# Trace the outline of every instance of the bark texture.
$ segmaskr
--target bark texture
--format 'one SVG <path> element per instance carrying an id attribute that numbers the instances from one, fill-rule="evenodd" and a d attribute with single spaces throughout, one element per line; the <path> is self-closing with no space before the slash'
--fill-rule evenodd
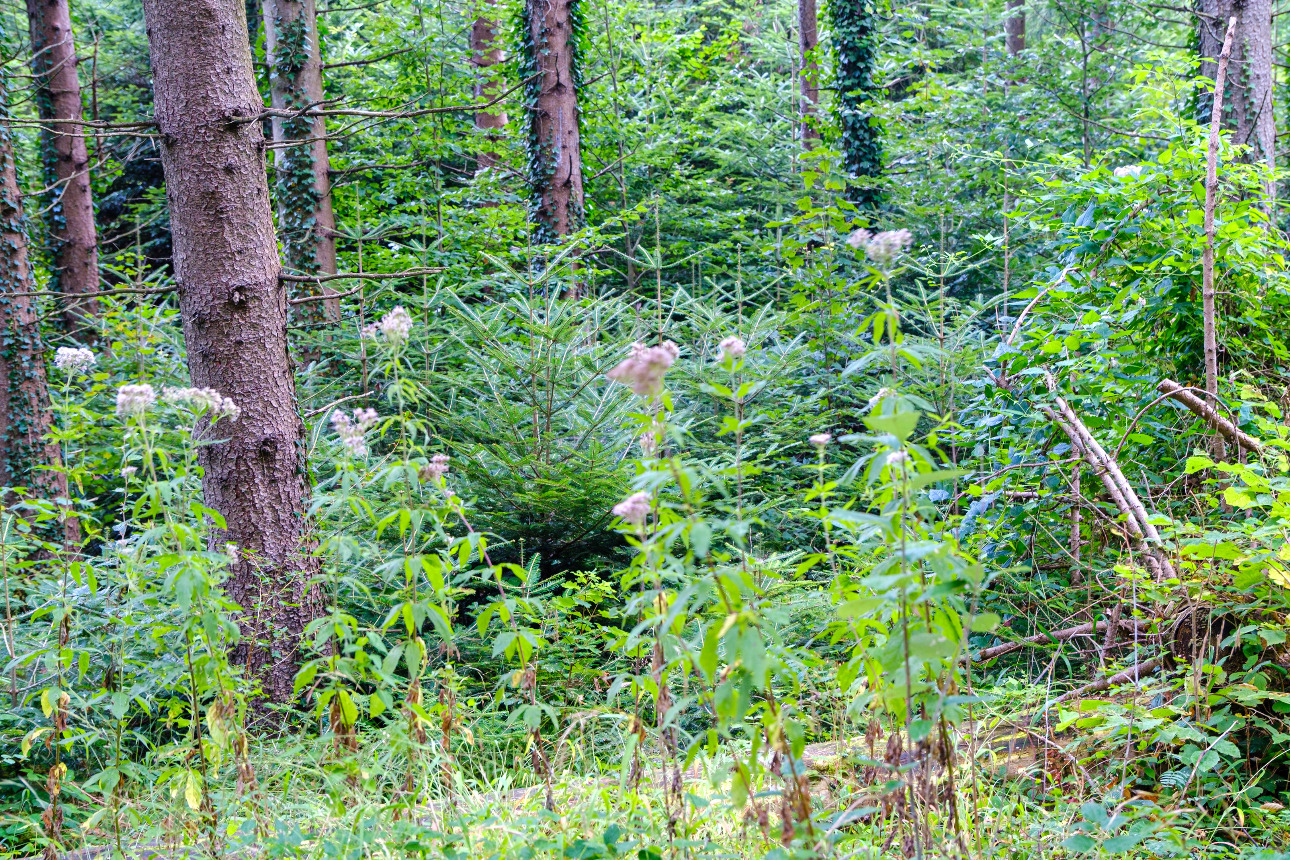
<path id="1" fill-rule="evenodd" d="M 1025 0 L 1007 0 L 1006 6 L 1009 13 L 1005 19 L 1005 43 L 1006 51 L 1009 57 L 1015 57 L 1025 50 L 1026 38 L 1026 17 L 1024 9 Z"/>
<path id="2" fill-rule="evenodd" d="M 275 148 L 275 167 L 278 220 L 286 265 L 295 274 L 333 274 L 337 272 L 334 216 L 330 182 L 330 167 L 324 117 L 272 117 L 273 142 L 309 141 L 298 145 Z M 317 26 L 315 0 L 263 0 L 266 56 L 270 71 L 271 107 L 281 110 L 304 110 L 323 101 L 321 46 Z M 339 320 L 339 299 L 330 299 L 296 306 L 305 316 L 321 309 L 326 319 Z M 323 294 L 335 292 L 323 287 Z"/>
<path id="3" fill-rule="evenodd" d="M 308 491 L 304 458 L 304 425 L 299 415 L 287 349 L 287 310 L 274 231 L 265 164 L 265 144 L 257 116 L 263 109 L 253 76 L 243 0 L 143 0 L 154 80 L 154 101 L 173 237 L 173 256 L 190 375 L 194 386 L 214 388 L 233 398 L 243 411 L 238 422 L 220 421 L 212 431 L 225 441 L 200 450 L 205 501 L 225 517 L 228 530 L 215 539 L 233 541 L 241 552 L 226 589 L 243 608 L 238 659 L 263 680 L 266 694 L 279 701 L 290 699 L 302 630 L 322 609 L 321 595 L 311 581 L 318 568 L 305 516 Z"/>
<path id="4" fill-rule="evenodd" d="M 491 70 L 504 60 L 504 53 L 498 44 L 497 31 L 498 25 L 495 19 L 495 0 L 483 0 L 484 8 L 472 24 L 471 37 L 472 62 L 477 71 L 475 90 L 476 99 L 482 104 L 497 98 L 500 91 L 498 78 Z M 474 120 L 476 128 L 485 134 L 486 144 L 477 156 L 477 169 L 482 170 L 492 166 L 498 162 L 497 148 L 500 142 L 500 131 L 507 124 L 508 118 L 503 110 L 488 109 L 475 112 Z"/>
<path id="5" fill-rule="evenodd" d="M 1201 72 L 1212 80 L 1217 77 L 1217 59 L 1221 51 L 1229 19 L 1236 16 L 1237 23 L 1224 94 L 1223 126 L 1232 132 L 1234 143 L 1253 147 L 1243 159 L 1251 163 L 1264 162 L 1271 168 L 1275 166 L 1275 134 L 1273 88 L 1272 0 L 1202 0 L 1199 14 Z M 1212 106 L 1209 94 L 1204 94 L 1199 107 L 1199 121 L 1208 123 L 1210 119 Z"/>
<path id="6" fill-rule="evenodd" d="M 521 77 L 527 81 L 526 89 L 529 115 L 528 152 L 532 210 L 535 223 L 535 238 L 540 242 L 554 241 L 580 226 L 584 215 L 583 175 L 580 147 L 578 88 L 577 32 L 580 28 L 579 0 L 525 0 L 523 19 L 525 49 L 520 68 Z"/>
<path id="7" fill-rule="evenodd" d="M 59 447 L 45 438 L 53 426 L 45 359 L 35 298 L 24 294 L 35 290 L 29 260 L 27 230 L 17 174 L 9 116 L 7 87 L 0 81 L 0 322 L 0 375 L 4 380 L 0 393 L 0 487 L 26 487 L 36 498 L 68 498 L 68 486 L 65 474 L 49 469 L 61 465 Z M 65 538 L 72 543 L 80 536 L 74 519 L 67 525 Z"/>
<path id="8" fill-rule="evenodd" d="M 819 67 L 815 55 L 819 43 L 817 4 L 815 0 L 798 0 L 799 58 L 801 105 L 801 135 L 804 147 L 810 149 L 821 136 L 813 121 L 815 117 L 819 100 Z"/>
<path id="9" fill-rule="evenodd" d="M 88 342 L 97 340 L 96 319 L 101 309 L 97 297 L 76 297 L 96 292 L 99 287 L 97 240 L 88 155 L 83 126 L 58 120 L 81 121 L 83 110 L 68 0 L 27 0 L 35 102 L 40 118 L 50 123 L 42 131 L 41 150 L 46 184 L 52 188 L 44 205 L 51 275 L 49 290 L 69 294 L 60 304 L 59 319 L 64 330 L 77 339 Z"/>

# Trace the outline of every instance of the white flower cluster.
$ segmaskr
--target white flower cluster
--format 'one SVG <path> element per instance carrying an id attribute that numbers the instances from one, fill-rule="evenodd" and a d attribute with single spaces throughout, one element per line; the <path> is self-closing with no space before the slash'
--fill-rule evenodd
<path id="1" fill-rule="evenodd" d="M 157 398 L 155 391 L 151 385 L 146 384 L 121 386 L 118 390 L 116 401 L 116 415 L 124 417 L 144 414 L 154 406 Z"/>
<path id="2" fill-rule="evenodd" d="M 629 525 L 638 526 L 642 525 L 650 513 L 651 505 L 651 498 L 647 492 L 642 491 L 633 494 L 625 500 L 614 506 L 612 510 L 613 514 L 621 518 Z"/>
<path id="3" fill-rule="evenodd" d="M 871 261 L 880 265 L 888 265 L 912 244 L 912 236 L 909 230 L 905 229 L 886 231 L 875 234 L 863 228 L 853 232 L 846 241 L 853 248 L 864 251 Z"/>
<path id="4" fill-rule="evenodd" d="M 731 336 L 722 340 L 719 345 L 720 353 L 718 359 L 719 362 L 724 363 L 728 361 L 736 361 L 743 358 L 746 355 L 747 349 L 746 343 L 740 338 L 736 336 Z"/>
<path id="5" fill-rule="evenodd" d="M 92 351 L 86 348 L 60 347 L 55 351 L 54 364 L 57 369 L 69 374 L 83 373 L 96 363 L 96 356 Z"/>
<path id="6" fill-rule="evenodd" d="M 822 432 L 810 436 L 808 441 L 817 448 L 822 449 L 828 445 L 832 440 L 832 435 L 827 432 Z"/>
<path id="7" fill-rule="evenodd" d="M 422 482 L 429 483 L 436 483 L 445 476 L 449 469 L 450 456 L 440 453 L 434 455 L 431 459 L 429 463 L 421 467 L 419 471 L 419 476 Z"/>
<path id="8" fill-rule="evenodd" d="M 196 412 L 210 412 L 216 421 L 220 416 L 235 421 L 240 417 L 241 409 L 233 400 L 210 388 L 167 388 L 163 390 L 162 399 L 166 402 L 174 405 L 185 406 Z"/>
<path id="9" fill-rule="evenodd" d="M 353 409 L 352 418 L 339 409 L 333 412 L 330 420 L 342 443 L 353 456 L 366 456 L 369 451 L 364 437 L 366 432 L 377 422 L 378 416 L 375 410 L 369 408 L 365 409 Z"/>
<path id="10" fill-rule="evenodd" d="M 374 323 L 364 328 L 363 333 L 365 337 L 373 338 L 380 337 L 392 346 L 397 347 L 406 341 L 410 334 L 413 323 L 411 315 L 400 305 L 395 307 L 385 314 L 378 323 Z"/>
<path id="11" fill-rule="evenodd" d="M 608 372 L 607 377 L 612 380 L 629 386 L 635 394 L 644 397 L 656 396 L 662 389 L 663 376 L 679 356 L 679 347 L 670 340 L 649 348 L 638 342 L 632 345 L 630 356 Z"/>
<path id="12" fill-rule="evenodd" d="M 1144 169 L 1143 165 L 1125 165 L 1113 169 L 1113 175 L 1118 178 L 1136 178 L 1140 177 Z"/>

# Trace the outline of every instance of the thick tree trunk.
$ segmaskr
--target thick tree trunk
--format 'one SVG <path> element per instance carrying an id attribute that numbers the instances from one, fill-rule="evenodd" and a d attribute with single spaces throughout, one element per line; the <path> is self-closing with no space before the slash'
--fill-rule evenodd
<path id="1" fill-rule="evenodd" d="M 540 242 L 553 241 L 582 225 L 584 203 L 577 86 L 579 82 L 574 29 L 579 0 L 526 0 L 523 12 L 525 51 L 520 71 L 527 84 L 529 107 L 528 153 L 535 238 Z"/>
<path id="2" fill-rule="evenodd" d="M 475 95 L 479 103 L 485 103 L 497 97 L 499 93 L 497 76 L 491 70 L 503 61 L 504 54 L 497 41 L 497 24 L 492 14 L 497 0 L 482 0 L 487 6 L 473 22 L 471 33 L 472 64 L 477 68 Z M 476 111 L 474 119 L 476 128 L 484 132 L 486 143 L 477 156 L 477 169 L 484 170 L 498 162 L 497 147 L 500 141 L 500 130 L 504 128 L 508 120 L 506 113 L 498 108 Z"/>
<path id="3" fill-rule="evenodd" d="M 836 81 L 844 165 L 849 176 L 859 181 L 848 189 L 848 199 L 862 208 L 875 209 L 881 204 L 882 194 L 878 181 L 882 174 L 882 146 L 880 128 L 875 122 L 868 104 L 876 92 L 873 79 L 877 50 L 877 26 L 872 0 L 835 0 L 831 6 L 833 38 L 837 54 Z"/>
<path id="4" fill-rule="evenodd" d="M 27 232 L 17 173 L 9 116 L 7 92 L 0 81 L 0 376 L 4 380 L 0 392 L 0 487 L 25 487 L 36 497 L 45 499 L 68 498 L 68 484 L 64 472 L 48 470 L 61 464 L 59 446 L 45 439 L 53 424 L 36 300 L 28 294 L 35 289 L 29 262 Z M 66 540 L 74 543 L 79 537 L 79 528 L 73 519 L 66 528 Z"/>
<path id="5" fill-rule="evenodd" d="M 304 427 L 299 415 L 287 349 L 287 305 L 282 285 L 265 168 L 265 143 L 257 117 L 263 109 L 253 76 L 242 0 L 143 0 L 154 80 L 154 98 L 173 239 L 173 257 L 190 375 L 194 386 L 213 388 L 232 398 L 243 410 L 238 421 L 220 420 L 213 431 L 226 441 L 200 448 L 205 501 L 225 518 L 228 529 L 216 539 L 234 542 L 241 552 L 226 589 L 244 609 L 238 658 L 263 681 L 267 694 L 279 701 L 290 698 L 303 627 L 323 610 L 320 593 L 308 583 L 319 567 L 308 531 Z"/>
<path id="6" fill-rule="evenodd" d="M 294 146 L 280 146 L 275 149 L 275 167 L 279 226 L 287 267 L 295 274 L 336 274 L 335 222 L 331 192 L 325 121 L 323 117 L 272 118 L 274 144 L 302 141 Z M 266 54 L 271 76 L 271 107 L 281 110 L 302 110 L 323 100 L 322 68 L 315 0 L 263 0 Z M 339 319 L 339 299 L 331 299 L 299 305 L 306 316 L 320 305 L 327 320 Z M 323 287 L 323 293 L 335 292 Z"/>
<path id="7" fill-rule="evenodd" d="M 1025 50 L 1026 36 L 1026 17 L 1024 9 L 1025 0 L 1007 0 L 1006 5 L 1008 12 L 1005 22 L 1005 48 L 1009 57 L 1014 58 Z"/>
<path id="8" fill-rule="evenodd" d="M 96 319 L 101 309 L 97 298 L 75 298 L 99 290 L 96 229 L 87 149 L 82 126 L 57 120 L 81 121 L 83 110 L 68 0 L 27 0 L 36 106 L 41 120 L 52 121 L 42 132 L 41 146 L 46 184 L 52 187 L 45 205 L 51 270 L 49 289 L 69 296 L 60 303 L 62 328 L 78 340 L 91 342 L 97 339 Z"/>
<path id="9" fill-rule="evenodd" d="M 1223 115 L 1224 127 L 1232 131 L 1234 144 L 1252 146 L 1251 152 L 1243 159 L 1251 163 L 1264 162 L 1270 169 L 1275 167 L 1275 135 L 1273 87 L 1272 24 L 1272 0 L 1202 0 L 1200 18 L 1201 73 L 1213 80 L 1217 73 L 1217 63 L 1230 17 L 1237 17 L 1237 26 L 1224 95 L 1225 109 Z M 1207 94 L 1201 101 L 1199 121 L 1209 123 L 1212 103 Z"/>
<path id="10" fill-rule="evenodd" d="M 819 98 L 819 67 L 815 55 L 819 43 L 817 5 L 816 0 L 798 0 L 799 50 L 799 73 L 801 100 L 801 136 L 804 148 L 810 149 L 821 134 L 814 124 Z"/>

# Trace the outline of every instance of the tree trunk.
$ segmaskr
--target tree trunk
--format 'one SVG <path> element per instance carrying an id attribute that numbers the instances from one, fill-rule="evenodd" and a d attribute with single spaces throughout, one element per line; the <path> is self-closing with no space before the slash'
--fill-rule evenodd
<path id="1" fill-rule="evenodd" d="M 858 181 L 848 189 L 847 196 L 856 206 L 875 210 L 881 203 L 882 195 L 877 180 L 882 176 L 882 148 L 880 130 L 867 106 L 876 91 L 873 80 L 877 48 L 877 28 L 871 0 L 834 0 L 831 9 L 834 41 L 837 53 L 836 81 L 844 165 L 848 175 Z"/>
<path id="2" fill-rule="evenodd" d="M 498 96 L 498 78 L 490 70 L 504 60 L 504 53 L 497 43 L 497 25 L 492 12 L 497 0 L 482 0 L 488 6 L 473 22 L 471 33 L 472 62 L 477 70 L 475 97 L 481 104 L 490 101 Z M 508 120 L 506 113 L 502 110 L 490 109 L 475 112 L 475 127 L 484 133 L 486 142 L 476 158 L 477 170 L 485 170 L 498 162 L 497 150 L 500 140 L 500 130 L 504 128 Z"/>
<path id="3" fill-rule="evenodd" d="M 22 197 L 18 183 L 6 87 L 0 81 L 0 311 L 0 373 L 4 381 L 0 393 L 0 487 L 27 487 L 35 497 L 45 499 L 68 498 L 67 476 L 56 468 L 61 465 L 59 446 L 45 438 L 53 427 L 44 351 L 35 299 L 27 294 L 36 289 L 29 264 L 28 243 Z M 65 528 L 65 539 L 72 543 L 79 540 L 79 527 L 74 519 Z"/>
<path id="4" fill-rule="evenodd" d="M 253 76 L 243 0 L 143 0 L 154 80 L 154 100 L 174 246 L 173 260 L 190 375 L 194 386 L 213 388 L 232 398 L 243 410 L 238 421 L 221 420 L 213 430 L 224 442 L 200 448 L 205 501 L 225 518 L 228 529 L 212 539 L 235 542 L 240 551 L 226 589 L 244 609 L 238 659 L 263 681 L 266 693 L 279 702 L 290 698 L 302 631 L 323 610 L 319 589 L 308 583 L 319 567 L 308 532 L 304 426 L 299 416 L 287 348 L 287 305 L 282 285 L 265 167 L 265 144 L 258 120 L 263 107 Z"/>
<path id="5" fill-rule="evenodd" d="M 574 29 L 579 20 L 578 0 L 526 0 L 523 10 L 525 48 L 520 70 L 521 78 L 527 81 L 529 111 L 528 154 L 531 189 L 531 207 L 535 223 L 534 238 L 539 242 L 554 241 L 582 225 L 584 203 L 577 88 L 580 82 Z"/>
<path id="6" fill-rule="evenodd" d="M 801 106 L 801 135 L 804 148 L 810 149 L 820 137 L 820 132 L 813 124 L 819 99 L 819 67 L 815 55 L 819 40 L 816 0 L 798 0 L 799 49 Z"/>
<path id="7" fill-rule="evenodd" d="M 286 265 L 294 274 L 336 274 L 335 222 L 331 193 L 325 119 L 321 117 L 272 118 L 273 141 L 277 144 L 300 140 L 296 145 L 275 147 L 278 218 Z M 322 69 L 315 0 L 263 0 L 266 57 L 271 76 L 271 105 L 277 110 L 301 110 L 323 101 Z M 326 320 L 339 320 L 339 299 L 329 299 L 297 306 L 306 317 L 320 306 Z M 329 295 L 335 291 L 322 287 L 322 292 Z"/>
<path id="8" fill-rule="evenodd" d="M 45 203 L 51 276 L 48 289 L 70 296 L 60 303 L 60 320 L 63 330 L 80 340 L 90 342 L 97 340 L 97 319 L 101 306 L 97 298 L 74 298 L 99 290 L 96 229 L 87 149 L 82 126 L 56 120 L 82 120 L 83 110 L 68 0 L 27 0 L 35 100 L 40 119 L 53 122 L 42 130 L 41 149 L 46 184 L 52 188 Z"/>
<path id="9" fill-rule="evenodd" d="M 1009 14 L 1005 19 L 1005 45 L 1008 56 L 1014 58 L 1025 50 L 1026 32 L 1025 0 L 1007 0 L 1006 5 Z"/>
<path id="10" fill-rule="evenodd" d="M 1253 148 L 1242 160 L 1250 163 L 1265 162 L 1270 170 L 1275 167 L 1275 130 L 1273 102 L 1272 0 L 1202 0 L 1200 18 L 1201 73 L 1213 80 L 1217 73 L 1217 63 L 1230 17 L 1237 17 L 1237 26 L 1224 95 L 1225 108 L 1223 116 L 1224 127 L 1232 132 L 1234 143 Z M 1209 123 L 1212 106 L 1209 94 L 1201 98 L 1199 122 Z"/>

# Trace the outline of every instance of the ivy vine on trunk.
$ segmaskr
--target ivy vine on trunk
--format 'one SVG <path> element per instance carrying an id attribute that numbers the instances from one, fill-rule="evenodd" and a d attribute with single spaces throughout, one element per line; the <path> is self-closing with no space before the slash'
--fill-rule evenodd
<path id="1" fill-rule="evenodd" d="M 527 156 L 530 185 L 530 207 L 535 224 L 534 237 L 540 243 L 555 241 L 583 224 L 584 204 L 578 93 L 582 83 L 579 56 L 584 27 L 580 0 L 528 0 L 521 7 L 519 33 L 519 75 L 524 82 L 525 106 L 528 117 Z"/>
<path id="2" fill-rule="evenodd" d="M 881 130 L 869 107 L 877 91 L 873 79 L 877 58 L 877 21 L 871 0 L 835 0 L 831 5 L 833 38 L 837 53 L 836 82 L 841 140 L 846 173 L 856 181 L 848 190 L 847 197 L 856 205 L 866 209 L 875 209 L 881 204 L 882 196 L 878 181 L 882 175 L 882 153 Z"/>

